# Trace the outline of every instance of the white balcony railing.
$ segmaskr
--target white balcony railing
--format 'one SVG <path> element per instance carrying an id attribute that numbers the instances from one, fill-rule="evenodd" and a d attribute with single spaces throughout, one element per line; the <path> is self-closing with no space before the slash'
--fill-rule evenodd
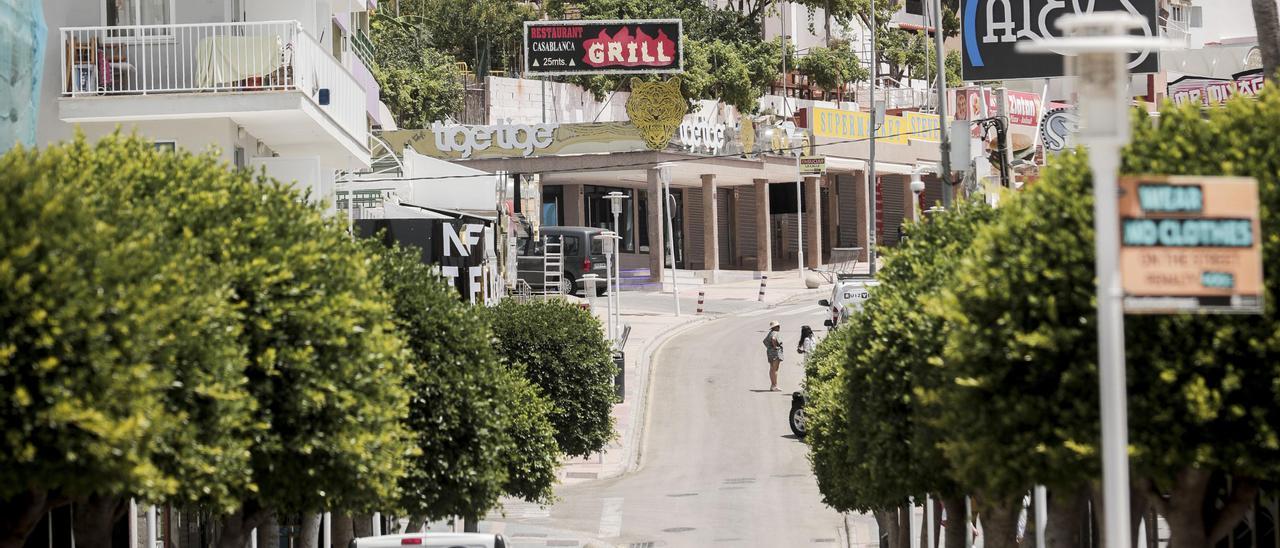
<path id="1" fill-rule="evenodd" d="M 78 27 L 61 29 L 62 95 L 72 97 L 99 95 L 301 91 L 362 146 L 367 140 L 364 91 L 349 72 L 294 21 L 150 25 L 115 27 Z"/>

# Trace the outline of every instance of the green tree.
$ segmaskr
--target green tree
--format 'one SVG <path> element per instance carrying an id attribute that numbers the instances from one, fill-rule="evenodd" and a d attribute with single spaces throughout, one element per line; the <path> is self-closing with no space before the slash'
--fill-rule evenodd
<path id="1" fill-rule="evenodd" d="M 808 75 L 813 82 L 828 92 L 835 91 L 842 97 L 846 85 L 869 80 L 869 71 L 862 64 L 852 49 L 851 45 L 844 41 L 832 42 L 831 47 L 819 47 L 811 48 L 808 53 L 797 61 L 797 72 Z"/>
<path id="2" fill-rule="evenodd" d="M 425 19 L 407 15 L 398 18 L 386 10 L 378 12 L 371 23 L 376 65 L 372 70 L 381 86 L 381 98 L 395 118 L 398 125 L 407 128 L 428 128 L 432 122 L 442 120 L 462 110 L 465 92 L 462 74 L 451 56 L 430 46 Z"/>
<path id="3" fill-rule="evenodd" d="M 553 491 L 561 451 L 556 441 L 556 430 L 550 418 L 557 408 L 525 375 L 525 367 L 518 363 L 508 363 L 500 378 L 501 393 L 509 410 L 507 430 L 512 442 L 502 457 L 506 467 L 506 481 L 503 486 L 504 493 L 530 502 L 548 504 L 553 501 Z"/>
<path id="4" fill-rule="evenodd" d="M 413 450 L 401 422 L 407 410 L 407 396 L 400 380 L 412 367 L 395 332 L 392 313 L 365 251 L 346 234 L 344 227 L 288 185 L 245 170 L 230 170 L 210 155 L 195 156 L 180 151 L 170 156 L 171 167 L 163 176 L 143 179 L 120 197 L 121 202 L 157 200 L 166 221 L 152 229 L 160 233 L 190 238 L 192 248 L 213 263 L 203 274 L 217 276 L 230 290 L 230 303 L 241 314 L 238 341 L 248 361 L 242 381 L 255 403 L 251 420 L 258 426 L 249 441 L 250 484 L 227 495 L 239 502 L 222 518 L 221 546 L 242 547 L 249 532 L 276 512 L 291 513 L 371 509 L 396 502 L 396 482 Z"/>
<path id="5" fill-rule="evenodd" d="M 247 485 L 248 399 L 240 373 L 245 364 L 237 339 L 238 320 L 217 277 L 191 276 L 209 265 L 186 241 L 156 231 L 164 216 L 152 203 L 121 200 L 118 189 L 140 179 L 163 177 L 167 157 L 140 140 L 108 138 L 91 147 L 82 138 L 38 152 L 17 149 L 0 159 L 0 182 L 10 214 L 0 227 L 0 281 L 7 287 L 0 308 L 5 327 L 0 336 L 0 418 L 6 432 L 0 465 L 0 546 L 19 545 L 47 509 L 69 502 L 77 503 L 76 529 L 84 545 L 100 545 L 131 495 L 146 500 L 192 501 L 227 510 L 235 505 L 230 493 Z"/>
<path id="6" fill-rule="evenodd" d="M 496 350 L 512 364 L 521 364 L 525 375 L 554 406 L 550 418 L 555 430 L 555 439 L 561 451 L 570 456 L 587 456 L 602 449 L 614 435 L 611 412 L 614 401 L 613 379 L 616 372 L 608 343 L 604 338 L 598 321 L 590 313 L 574 304 L 557 300 L 536 301 L 524 303 L 507 300 L 488 310 L 489 321 L 497 338 Z"/>
<path id="7" fill-rule="evenodd" d="M 399 15 L 389 10 L 383 10 L 385 16 L 393 16 L 418 27 L 427 45 L 467 64 L 472 71 L 483 78 L 491 69 L 503 72 L 519 67 L 522 57 L 524 21 L 537 19 L 540 13 L 534 4 L 507 0 L 475 0 L 464 2 L 452 0 L 401 0 L 398 4 Z M 420 50 L 424 42 L 417 42 L 413 47 Z"/>

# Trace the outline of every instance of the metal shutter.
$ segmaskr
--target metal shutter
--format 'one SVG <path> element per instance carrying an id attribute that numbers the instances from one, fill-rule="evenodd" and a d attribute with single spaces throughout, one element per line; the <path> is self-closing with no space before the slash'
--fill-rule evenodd
<path id="1" fill-rule="evenodd" d="M 851 175 L 838 175 L 837 182 L 838 234 L 835 242 L 832 243 L 832 247 L 858 247 L 858 235 L 861 229 L 859 221 L 862 204 L 857 201 L 859 179 Z"/>
<path id="2" fill-rule="evenodd" d="M 702 190 L 689 188 L 682 190 L 683 198 L 683 221 L 685 257 L 686 268 L 695 269 L 705 269 L 704 258 L 704 228 Z"/>
<path id="3" fill-rule="evenodd" d="M 903 221 L 907 197 L 906 187 L 908 180 L 905 176 L 897 175 L 886 175 L 881 178 L 882 235 L 878 239 L 884 246 L 896 246 L 900 237 L 900 228 Z"/>
<path id="4" fill-rule="evenodd" d="M 717 217 L 719 248 L 719 260 L 721 268 L 727 268 L 737 265 L 733 234 L 731 227 L 732 220 L 730 207 L 733 189 L 717 189 Z"/>
<path id="5" fill-rule="evenodd" d="M 741 186 L 736 188 L 738 195 L 736 206 L 736 224 L 734 228 L 737 233 L 737 242 L 736 251 L 737 257 L 755 257 L 757 247 L 756 228 L 756 199 L 754 186 Z M 752 268 L 759 269 L 759 265 L 763 262 L 758 260 Z M 750 266 L 747 262 L 740 260 L 739 264 L 743 266 Z"/>

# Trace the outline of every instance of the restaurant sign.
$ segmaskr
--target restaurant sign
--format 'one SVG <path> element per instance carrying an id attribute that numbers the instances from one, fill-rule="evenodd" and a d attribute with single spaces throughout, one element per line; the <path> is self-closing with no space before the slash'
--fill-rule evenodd
<path id="1" fill-rule="evenodd" d="M 811 111 L 811 119 L 808 124 L 816 137 L 853 141 L 870 139 L 871 115 L 866 112 L 814 107 Z M 878 143 L 899 144 L 905 145 L 911 140 L 937 142 L 939 127 L 936 115 L 908 112 L 901 116 L 887 116 L 876 134 Z"/>
<path id="2" fill-rule="evenodd" d="M 1120 265 L 1125 311 L 1129 313 L 1262 313 L 1264 293 L 1257 180 L 1251 178 L 1233 177 L 1205 177 L 1138 176 L 1122 178 L 1120 182 L 1119 211 L 1121 218 L 1121 237 Z"/>
<path id="3" fill-rule="evenodd" d="M 396 152 L 410 146 L 417 153 L 436 158 L 452 160 L 532 157 L 550 155 L 629 152 L 647 150 L 645 140 L 638 128 L 630 122 L 605 122 L 600 123 L 556 124 L 524 124 L 466 125 L 433 123 L 429 130 L 399 130 L 382 132 L 379 136 Z"/>
<path id="4" fill-rule="evenodd" d="M 683 72 L 682 43 L 682 22 L 678 19 L 655 19 L 651 20 L 586 20 L 564 21 L 526 21 L 524 31 L 525 74 L 533 75 L 566 75 L 676 73 Z"/>

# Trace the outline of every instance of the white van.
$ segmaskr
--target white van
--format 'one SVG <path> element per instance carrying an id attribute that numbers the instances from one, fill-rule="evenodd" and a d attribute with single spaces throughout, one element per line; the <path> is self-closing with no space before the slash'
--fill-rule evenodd
<path id="1" fill-rule="evenodd" d="M 348 548 L 399 548 L 404 547 L 443 548 L 508 548 L 502 535 L 478 533 L 428 532 L 360 538 L 354 540 L 350 543 Z"/>

